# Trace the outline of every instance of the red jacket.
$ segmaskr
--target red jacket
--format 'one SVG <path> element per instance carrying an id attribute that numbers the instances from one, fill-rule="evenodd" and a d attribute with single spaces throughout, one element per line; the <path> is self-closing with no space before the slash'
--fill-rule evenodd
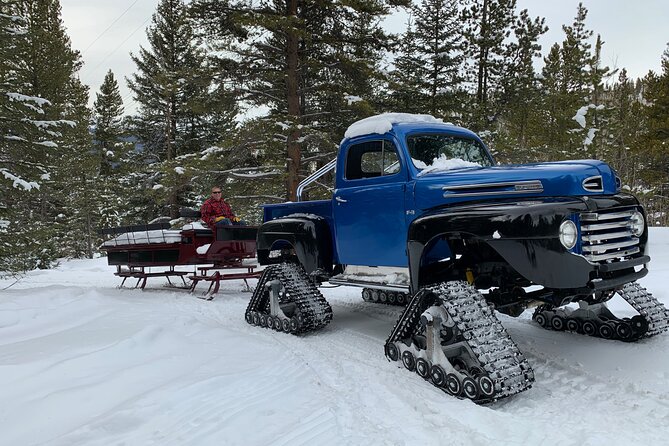
<path id="1" fill-rule="evenodd" d="M 232 219 L 236 217 L 235 216 L 229 204 L 224 201 L 224 199 L 216 200 L 209 198 L 203 204 L 201 208 L 201 218 L 213 231 L 216 223 L 215 219 L 221 216 Z"/>

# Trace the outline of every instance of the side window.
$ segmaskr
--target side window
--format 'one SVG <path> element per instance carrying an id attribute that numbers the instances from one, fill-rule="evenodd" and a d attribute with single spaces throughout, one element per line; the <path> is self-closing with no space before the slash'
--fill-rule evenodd
<path id="1" fill-rule="evenodd" d="M 371 141 L 353 145 L 349 148 L 347 157 L 345 177 L 349 180 L 391 175 L 399 172 L 401 167 L 399 161 L 398 156 L 393 143 L 385 140 Z"/>

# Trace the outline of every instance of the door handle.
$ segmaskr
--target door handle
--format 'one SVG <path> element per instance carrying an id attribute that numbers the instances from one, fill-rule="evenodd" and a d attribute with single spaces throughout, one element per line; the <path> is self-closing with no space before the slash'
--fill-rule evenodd
<path id="1" fill-rule="evenodd" d="M 345 203 L 349 201 L 338 196 L 337 197 L 336 195 L 335 200 L 340 203 Z"/>

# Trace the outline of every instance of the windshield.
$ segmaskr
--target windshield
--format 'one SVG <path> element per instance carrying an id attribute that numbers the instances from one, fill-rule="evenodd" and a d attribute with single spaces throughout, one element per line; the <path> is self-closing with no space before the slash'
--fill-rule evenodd
<path id="1" fill-rule="evenodd" d="M 426 171 L 441 170 L 447 170 L 470 167 L 492 166 L 492 160 L 483 146 L 477 140 L 446 134 L 426 134 L 424 135 L 412 135 L 407 138 L 408 148 L 413 162 L 416 168 Z"/>

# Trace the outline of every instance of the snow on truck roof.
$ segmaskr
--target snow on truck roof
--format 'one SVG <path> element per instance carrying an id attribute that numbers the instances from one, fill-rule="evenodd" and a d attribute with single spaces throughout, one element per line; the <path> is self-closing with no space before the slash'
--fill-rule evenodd
<path id="1" fill-rule="evenodd" d="M 345 133 L 344 138 L 350 138 L 372 134 L 383 134 L 391 131 L 394 124 L 439 124 L 453 126 L 449 123 L 445 123 L 442 119 L 429 115 L 425 114 L 393 113 L 384 113 L 378 115 L 372 116 L 355 122 L 349 126 Z"/>

